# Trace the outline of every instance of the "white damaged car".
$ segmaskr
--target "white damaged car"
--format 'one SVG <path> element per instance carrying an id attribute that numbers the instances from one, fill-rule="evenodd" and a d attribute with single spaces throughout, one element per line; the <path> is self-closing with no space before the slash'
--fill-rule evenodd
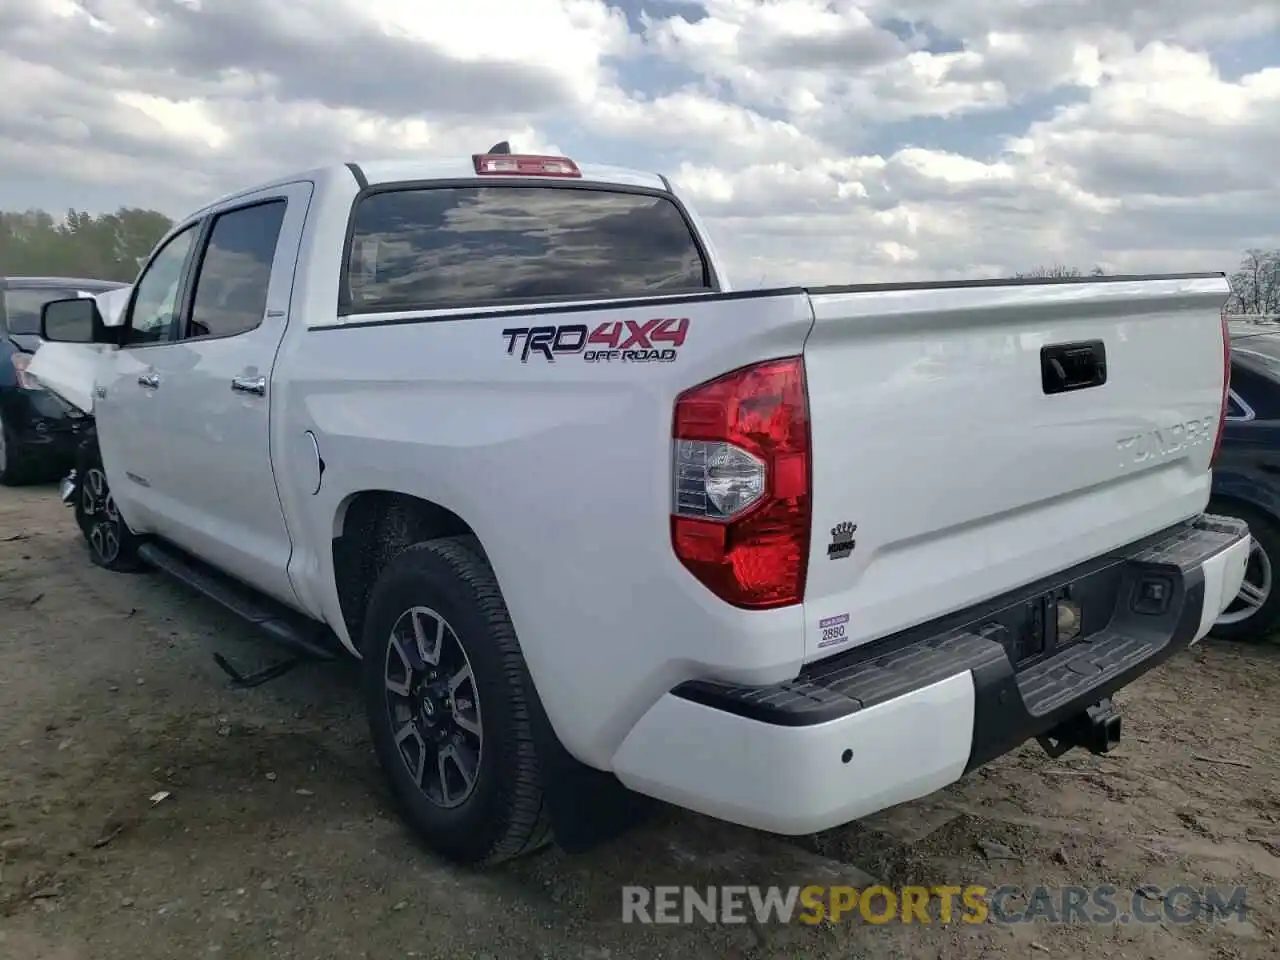
<path id="1" fill-rule="evenodd" d="M 94 411 L 94 386 L 96 381 L 98 360 L 103 352 L 109 348 L 104 344 L 73 343 L 53 341 L 44 343 L 28 367 L 28 375 L 48 390 L 87 414 L 92 415 Z M 115 327 L 121 324 L 132 290 L 132 285 L 103 292 L 93 296 L 105 327 Z M 69 502 L 75 489 L 77 473 L 74 468 L 69 475 L 61 481 L 60 492 L 64 502 Z"/>

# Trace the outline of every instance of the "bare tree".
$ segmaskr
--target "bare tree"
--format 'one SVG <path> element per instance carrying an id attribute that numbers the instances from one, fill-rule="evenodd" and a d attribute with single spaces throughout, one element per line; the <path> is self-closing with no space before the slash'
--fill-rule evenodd
<path id="1" fill-rule="evenodd" d="M 1225 311 L 1230 314 L 1271 316 L 1280 315 L 1280 249 L 1274 250 L 1249 249 L 1243 256 L 1238 269 L 1229 278 L 1232 291 Z"/>
<path id="2" fill-rule="evenodd" d="M 1028 271 L 1016 273 L 1014 278 L 1023 279 L 1047 279 L 1078 278 L 1087 275 L 1080 268 L 1061 264 L 1055 264 L 1051 266 L 1040 266 Z M 1105 275 L 1105 270 L 1100 266 L 1096 265 L 1088 271 L 1088 276 L 1099 277 Z"/>

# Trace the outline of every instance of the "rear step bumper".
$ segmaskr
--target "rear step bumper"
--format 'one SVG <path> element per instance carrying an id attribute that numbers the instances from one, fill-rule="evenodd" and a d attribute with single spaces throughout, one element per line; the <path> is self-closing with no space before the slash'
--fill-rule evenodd
<path id="1" fill-rule="evenodd" d="M 1062 574 L 973 609 L 807 666 L 795 680 L 766 687 L 741 687 L 699 680 L 676 687 L 644 715 L 615 754 L 614 772 L 630 788 L 719 818 L 778 833 L 800 834 L 823 830 L 930 793 L 1033 738 L 1054 738 L 1060 743 L 1109 749 L 1120 728 L 1108 700 L 1114 692 L 1203 637 L 1239 590 L 1251 545 L 1246 524 L 1208 514 Z M 1001 624 L 1040 596 L 1083 596 L 1085 631 L 1076 642 L 1015 663 Z"/>

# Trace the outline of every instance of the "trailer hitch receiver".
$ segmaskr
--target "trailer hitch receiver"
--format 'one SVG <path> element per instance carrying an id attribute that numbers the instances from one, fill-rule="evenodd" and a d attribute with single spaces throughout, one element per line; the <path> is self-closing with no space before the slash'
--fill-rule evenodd
<path id="1" fill-rule="evenodd" d="M 1088 707 L 1084 711 L 1069 718 L 1045 734 L 1037 737 L 1037 741 L 1050 757 L 1056 759 L 1075 747 L 1083 747 L 1096 755 L 1108 754 L 1119 744 L 1121 737 L 1121 717 L 1114 707 L 1111 698 L 1107 697 Z"/>

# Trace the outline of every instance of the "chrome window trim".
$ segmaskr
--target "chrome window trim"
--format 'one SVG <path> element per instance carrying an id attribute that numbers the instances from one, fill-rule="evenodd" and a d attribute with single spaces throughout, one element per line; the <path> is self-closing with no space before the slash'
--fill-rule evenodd
<path id="1" fill-rule="evenodd" d="M 1238 416 L 1227 415 L 1225 419 L 1230 422 L 1245 422 L 1255 420 L 1256 414 L 1252 407 L 1244 401 L 1234 389 L 1228 389 L 1228 395 L 1229 401 L 1237 405 L 1243 413 Z"/>

